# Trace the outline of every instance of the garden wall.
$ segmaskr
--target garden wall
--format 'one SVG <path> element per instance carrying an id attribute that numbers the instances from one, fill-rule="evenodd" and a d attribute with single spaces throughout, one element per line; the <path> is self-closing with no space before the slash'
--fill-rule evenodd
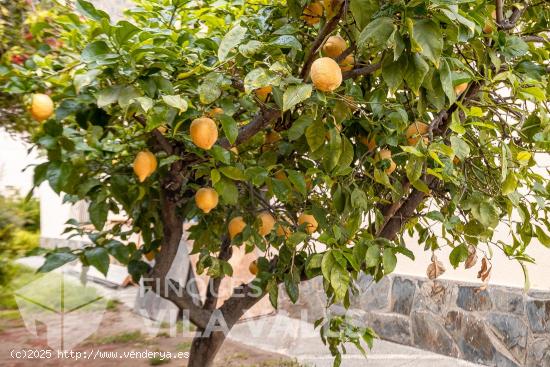
<path id="1" fill-rule="evenodd" d="M 372 282 L 372 277 L 362 274 L 357 283 L 359 293 L 353 297 L 351 309 L 347 312 L 353 319 L 373 328 L 381 339 L 412 346 L 490 366 L 507 367 L 523 366 L 536 367 L 550 367 L 550 292 L 532 291 L 525 294 L 522 289 L 491 285 L 485 290 L 479 291 L 479 285 L 451 280 L 430 281 L 421 277 L 394 275 L 384 278 L 378 283 Z M 299 301 L 293 305 L 284 291 L 280 291 L 279 308 L 289 313 L 293 317 L 300 318 L 303 310 L 307 310 L 307 321 L 313 322 L 324 314 L 325 299 L 322 289 L 322 277 L 301 284 Z M 344 312 L 343 308 L 332 306 L 331 312 Z"/>

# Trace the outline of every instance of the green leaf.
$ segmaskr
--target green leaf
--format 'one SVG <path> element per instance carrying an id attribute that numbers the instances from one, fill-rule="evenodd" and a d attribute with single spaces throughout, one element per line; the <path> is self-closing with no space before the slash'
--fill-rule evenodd
<path id="1" fill-rule="evenodd" d="M 221 197 L 224 202 L 229 205 L 233 205 L 237 204 L 239 194 L 237 186 L 235 185 L 234 181 L 226 179 L 227 178 L 222 178 L 218 183 L 214 184 L 214 187 Z"/>
<path id="2" fill-rule="evenodd" d="M 216 73 L 210 73 L 203 78 L 202 77 L 202 82 L 199 86 L 198 90 L 201 103 L 205 104 L 209 104 L 217 100 L 221 95 L 222 91 L 221 86 L 224 80 L 223 75 Z"/>
<path id="3" fill-rule="evenodd" d="M 225 61 L 230 51 L 235 47 L 240 44 L 246 35 L 247 29 L 239 24 L 237 24 L 226 34 L 222 40 L 218 49 L 218 59 L 221 61 Z"/>
<path id="4" fill-rule="evenodd" d="M 502 194 L 504 195 L 508 195 L 516 191 L 518 183 L 518 181 L 514 173 L 510 172 L 511 173 L 508 173 L 503 183 L 502 184 Z"/>
<path id="5" fill-rule="evenodd" d="M 256 89 L 268 86 L 274 86 L 279 85 L 280 81 L 280 77 L 276 74 L 275 74 L 264 68 L 256 68 L 251 71 L 245 76 L 244 81 L 244 85 L 246 93 L 249 93 Z"/>
<path id="6" fill-rule="evenodd" d="M 102 108 L 109 105 L 114 103 L 117 102 L 121 91 L 122 86 L 112 86 L 105 88 L 101 89 L 98 95 L 97 100 L 97 107 Z"/>
<path id="7" fill-rule="evenodd" d="M 102 230 L 106 222 L 109 209 L 109 207 L 105 201 L 92 201 L 88 209 L 91 221 L 97 230 Z"/>
<path id="8" fill-rule="evenodd" d="M 118 44 L 122 46 L 126 44 L 132 37 L 141 30 L 133 24 L 125 20 L 117 22 L 115 33 L 115 37 Z"/>
<path id="9" fill-rule="evenodd" d="M 380 17 L 370 22 L 362 31 L 359 36 L 358 46 L 361 48 L 365 48 L 370 45 L 376 48 L 385 48 L 388 40 L 396 28 L 396 27 L 393 23 L 393 19 L 388 17 Z"/>
<path id="10" fill-rule="evenodd" d="M 331 251 L 329 249 L 323 256 L 321 263 L 321 270 L 324 277 L 326 280 L 330 281 L 331 272 L 333 267 L 336 266 L 336 262 L 333 256 Z"/>
<path id="11" fill-rule="evenodd" d="M 79 258 L 75 254 L 68 252 L 55 252 L 47 255 L 44 263 L 37 271 L 42 273 L 49 272 Z"/>
<path id="12" fill-rule="evenodd" d="M 368 247 L 366 254 L 366 258 L 365 259 L 367 268 L 372 267 L 378 266 L 380 262 L 380 250 L 379 246 L 375 245 L 373 245 Z"/>
<path id="13" fill-rule="evenodd" d="M 335 175 L 346 172 L 346 170 L 350 168 L 354 158 L 354 150 L 353 145 L 349 139 L 344 135 L 341 136 L 342 144 L 341 153 L 337 165 L 336 169 L 334 172 Z"/>
<path id="14" fill-rule="evenodd" d="M 439 69 L 439 61 L 443 47 L 443 37 L 438 25 L 434 21 L 427 19 L 416 21 L 413 27 L 413 33 L 412 37 L 420 49 L 413 49 L 412 52 L 420 52 L 425 56 Z"/>
<path id="15" fill-rule="evenodd" d="M 232 146 L 234 144 L 237 138 L 239 132 L 238 129 L 237 122 L 230 116 L 223 114 L 216 117 L 221 121 L 223 131 L 229 142 Z"/>
<path id="16" fill-rule="evenodd" d="M 87 45 L 83 51 L 81 55 L 81 60 L 86 63 L 90 63 L 99 60 L 103 58 L 110 53 L 110 49 L 108 45 L 103 41 L 96 41 Z"/>
<path id="17" fill-rule="evenodd" d="M 341 301 L 344 299 L 350 284 L 350 277 L 348 271 L 340 266 L 341 265 L 337 265 L 332 268 L 330 276 L 330 284 L 334 290 L 335 298 L 335 302 Z"/>
<path id="18" fill-rule="evenodd" d="M 77 0 L 76 7 L 77 11 L 85 16 L 98 22 L 101 22 L 104 18 L 110 23 L 110 18 L 108 14 L 101 10 L 95 8 L 93 4 L 87 1 L 81 0 Z"/>
<path id="19" fill-rule="evenodd" d="M 404 77 L 405 80 L 414 93 L 418 95 L 420 86 L 421 86 L 423 81 L 429 70 L 429 66 L 423 58 L 418 54 L 414 54 L 409 56 L 409 60 L 406 71 Z"/>
<path id="20" fill-rule="evenodd" d="M 449 100 L 449 103 L 454 103 L 456 99 L 456 95 L 454 91 L 452 73 L 447 61 L 444 57 L 441 61 L 439 71 L 440 79 L 443 90 Z"/>
<path id="21" fill-rule="evenodd" d="M 395 254 L 392 248 L 385 248 L 383 254 L 383 258 L 384 274 L 390 274 L 395 268 L 397 264 L 397 259 Z"/>
<path id="22" fill-rule="evenodd" d="M 482 201 L 479 206 L 479 216 L 478 220 L 486 227 L 495 229 L 499 222 L 499 217 L 497 209 L 492 203 L 486 201 Z"/>
<path id="23" fill-rule="evenodd" d="M 363 29 L 369 22 L 372 16 L 375 12 L 379 10 L 379 5 L 378 1 L 374 0 L 351 0 L 349 7 L 355 21 L 359 29 Z"/>
<path id="24" fill-rule="evenodd" d="M 306 183 L 304 176 L 301 172 L 293 170 L 287 170 L 289 180 L 292 184 L 298 191 L 304 195 L 306 195 L 307 192 Z"/>
<path id="25" fill-rule="evenodd" d="M 289 141 L 293 141 L 298 139 L 299 138 L 303 135 L 306 128 L 314 121 L 312 117 L 308 115 L 302 115 L 292 123 L 292 125 L 288 131 L 288 137 Z"/>
<path id="26" fill-rule="evenodd" d="M 315 120 L 314 123 L 309 126 L 306 130 L 306 138 L 309 146 L 312 152 L 314 152 L 324 145 L 325 141 L 325 129 L 324 124 L 322 120 Z"/>
<path id="27" fill-rule="evenodd" d="M 90 248 L 85 250 L 84 255 L 89 264 L 93 266 L 99 270 L 102 274 L 106 276 L 108 271 L 110 261 L 108 252 L 105 248 L 101 247 Z"/>
<path id="28" fill-rule="evenodd" d="M 133 99 L 133 101 L 137 102 L 144 112 L 146 113 L 152 108 L 154 103 L 152 99 L 144 96 L 145 97 L 138 97 Z"/>
<path id="29" fill-rule="evenodd" d="M 468 257 L 468 249 L 466 245 L 462 244 L 460 245 L 455 247 L 451 252 L 449 256 L 449 260 L 452 266 L 456 269 L 459 265 L 460 263 L 465 261 Z"/>
<path id="30" fill-rule="evenodd" d="M 386 83 L 390 89 L 394 91 L 402 84 L 403 80 L 404 72 L 406 69 L 406 63 L 404 62 L 405 58 L 403 57 L 399 58 L 397 61 L 393 61 L 393 56 L 388 54 L 385 58 L 382 68 L 382 75 Z"/>
<path id="31" fill-rule="evenodd" d="M 462 139 L 454 135 L 450 137 L 451 146 L 453 150 L 455 155 L 462 161 L 469 157 L 470 153 L 470 148 L 468 144 Z"/>
<path id="32" fill-rule="evenodd" d="M 169 106 L 173 107 L 179 110 L 180 113 L 183 112 L 187 111 L 188 107 L 188 103 L 185 99 L 178 95 L 165 95 L 163 96 L 162 97 L 163 101 Z"/>
<path id="33" fill-rule="evenodd" d="M 285 274 L 284 281 L 286 291 L 292 303 L 296 303 L 299 297 L 299 291 L 298 282 L 294 280 L 290 274 Z"/>
<path id="34" fill-rule="evenodd" d="M 543 245 L 548 248 L 550 248 L 550 236 L 547 235 L 541 227 L 537 226 L 535 226 L 535 231 L 538 239 L 541 243 Z"/>
<path id="35" fill-rule="evenodd" d="M 311 96 L 312 88 L 312 84 L 300 84 L 298 85 L 292 85 L 288 86 L 284 92 L 283 97 L 283 111 L 286 111 L 292 108 L 299 103 L 307 99 Z"/>
<path id="36" fill-rule="evenodd" d="M 408 161 L 406 165 L 406 174 L 410 182 L 412 182 L 416 181 L 422 176 L 424 161 L 423 156 L 422 158 L 414 156 L 411 156 Z"/>
<path id="37" fill-rule="evenodd" d="M 220 167 L 219 170 L 220 172 L 227 177 L 233 179 L 233 180 L 242 181 L 246 180 L 246 176 L 242 170 L 236 167 L 230 166 Z"/>

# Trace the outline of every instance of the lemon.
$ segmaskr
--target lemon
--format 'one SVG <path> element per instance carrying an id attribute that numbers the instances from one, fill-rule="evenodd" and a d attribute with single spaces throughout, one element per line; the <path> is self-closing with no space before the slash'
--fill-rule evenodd
<path id="1" fill-rule="evenodd" d="M 30 110 L 31 115 L 36 121 L 41 122 L 47 120 L 54 112 L 54 104 L 51 98 L 47 95 L 38 93 L 33 95 Z"/>
<path id="2" fill-rule="evenodd" d="M 342 81 L 342 72 L 339 65 L 332 59 L 328 57 L 323 57 L 314 61 L 311 67 L 310 75 L 313 83 L 316 89 L 326 92 L 330 92 L 335 90 L 341 85 Z"/>
<path id="3" fill-rule="evenodd" d="M 218 131 L 216 123 L 211 119 L 207 117 L 202 117 L 196 119 L 192 121 L 190 128 L 190 132 L 191 138 L 194 144 L 198 147 L 203 149 L 208 150 L 214 145 L 218 138 Z"/>
<path id="4" fill-rule="evenodd" d="M 208 187 L 200 188 L 195 195 L 195 200 L 197 207 L 205 213 L 209 213 L 212 209 L 216 207 L 219 199 L 218 194 L 214 189 Z"/>

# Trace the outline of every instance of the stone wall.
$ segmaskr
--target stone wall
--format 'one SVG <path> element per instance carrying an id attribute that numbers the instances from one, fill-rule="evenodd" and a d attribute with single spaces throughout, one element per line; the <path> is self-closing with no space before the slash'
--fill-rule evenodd
<path id="1" fill-rule="evenodd" d="M 550 367 L 550 292 L 532 291 L 526 294 L 521 289 L 490 285 L 487 290 L 480 291 L 478 285 L 456 281 L 442 280 L 430 281 L 425 278 L 395 275 L 384 278 L 378 283 L 373 282 L 371 276 L 361 275 L 357 283 L 358 293 L 352 297 L 351 318 L 374 329 L 382 339 L 416 347 L 490 366 L 504 367 L 523 366 Z M 319 277 L 302 285 L 300 289 L 300 299 L 293 305 L 281 288 L 280 295 L 280 308 L 296 318 L 304 317 L 303 309 L 307 310 L 307 321 L 312 322 L 324 315 L 326 300 L 322 291 L 322 279 Z M 342 307 L 331 306 L 331 312 L 344 312 Z"/>

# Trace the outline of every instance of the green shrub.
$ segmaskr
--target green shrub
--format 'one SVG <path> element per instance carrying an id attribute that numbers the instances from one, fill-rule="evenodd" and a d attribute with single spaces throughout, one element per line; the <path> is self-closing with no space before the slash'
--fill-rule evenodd
<path id="1" fill-rule="evenodd" d="M 8 197 L 0 195 L 0 285 L 6 285 L 13 277 L 15 272 L 14 267 L 10 262 L 14 259 L 23 256 L 39 245 L 39 234 L 40 220 L 39 203 L 37 199 L 31 198 L 27 200 L 17 195 Z"/>

